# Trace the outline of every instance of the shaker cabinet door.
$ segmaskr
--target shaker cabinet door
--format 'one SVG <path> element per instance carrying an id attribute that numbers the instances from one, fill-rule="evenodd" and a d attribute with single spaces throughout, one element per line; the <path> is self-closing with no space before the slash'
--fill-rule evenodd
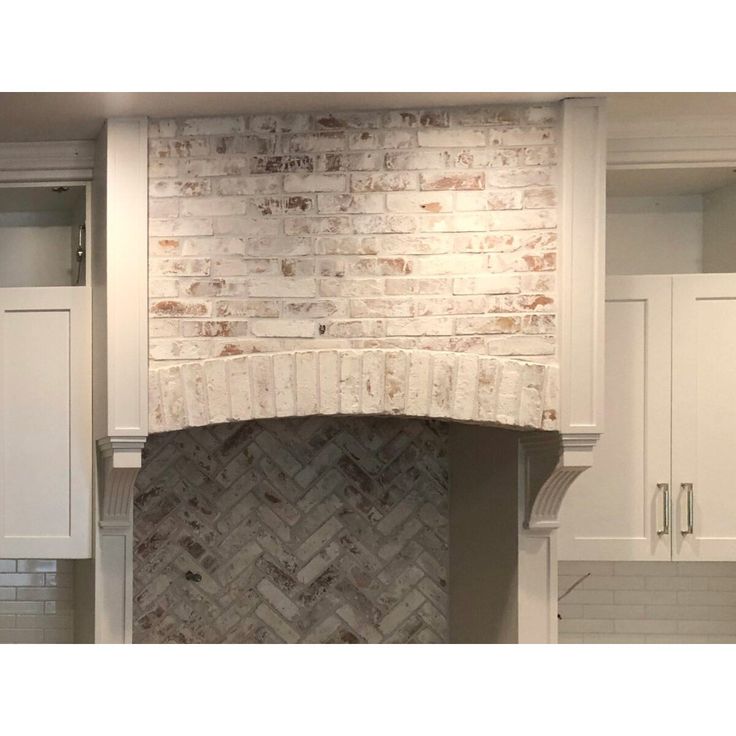
<path id="1" fill-rule="evenodd" d="M 89 290 L 85 288 L 0 288 L 0 558 L 78 558 L 91 556 L 92 479 Z"/>
<path id="2" fill-rule="evenodd" d="M 706 274 L 673 277 L 673 434 L 672 455 L 673 477 L 674 560 L 736 561 L 736 274 Z"/>
<path id="3" fill-rule="evenodd" d="M 580 475 L 568 491 L 561 508 L 558 553 L 561 560 L 669 560 L 671 556 L 671 531 L 673 521 L 668 507 L 670 476 L 671 276 L 608 277 L 606 298 L 605 403 L 605 430 L 595 449 L 593 467 Z"/>

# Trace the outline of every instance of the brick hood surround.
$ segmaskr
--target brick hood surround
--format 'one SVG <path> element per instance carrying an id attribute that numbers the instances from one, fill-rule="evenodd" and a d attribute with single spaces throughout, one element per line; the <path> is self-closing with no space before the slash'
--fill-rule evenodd
<path id="1" fill-rule="evenodd" d="M 566 100 L 553 105 L 216 117 L 148 121 L 148 234 L 149 432 L 160 434 L 150 447 L 168 448 L 142 470 L 143 481 L 171 458 L 173 472 L 196 472 L 183 449 L 204 441 L 213 453 L 233 450 L 226 438 L 235 432 L 242 444 L 253 433 L 281 440 L 303 427 L 359 436 L 380 423 L 390 443 L 394 426 L 440 427 L 447 437 L 455 532 L 450 557 L 457 641 L 556 641 L 555 527 L 567 487 L 591 462 L 591 451 L 599 435 L 602 400 L 603 229 L 605 170 L 605 104 L 599 100 Z M 99 522 L 109 541 L 99 566 L 108 591 L 100 599 L 109 627 L 98 635 L 99 641 L 132 641 L 132 491 L 145 432 L 115 439 L 101 487 L 125 512 Z M 150 537 L 178 559 L 181 550 L 169 544 L 170 529 Z M 127 439 L 134 443 L 135 459 L 118 458 Z M 320 449 L 308 436 L 303 462 Z M 312 585 L 301 565 L 296 564 L 297 583 Z M 326 509 L 343 526 L 351 517 Z M 347 443 L 343 467 L 355 459 Z M 296 530 L 299 514 L 288 517 Z M 292 604 L 301 605 L 297 587 Z"/>
<path id="2" fill-rule="evenodd" d="M 560 105 L 243 116 L 152 121 L 149 128 L 150 333 L 150 430 L 156 432 L 241 420 L 314 415 L 403 415 L 547 430 L 557 429 L 556 274 L 559 135 Z"/>

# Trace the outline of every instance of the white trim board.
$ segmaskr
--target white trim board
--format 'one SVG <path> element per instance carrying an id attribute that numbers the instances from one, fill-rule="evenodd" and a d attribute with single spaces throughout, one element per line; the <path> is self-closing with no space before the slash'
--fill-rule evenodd
<path id="1" fill-rule="evenodd" d="M 40 182 L 60 180 L 77 181 L 86 181 L 92 179 L 94 163 L 94 141 L 60 141 L 56 142 L 0 143 L 0 182 L 20 182 L 27 181 Z"/>

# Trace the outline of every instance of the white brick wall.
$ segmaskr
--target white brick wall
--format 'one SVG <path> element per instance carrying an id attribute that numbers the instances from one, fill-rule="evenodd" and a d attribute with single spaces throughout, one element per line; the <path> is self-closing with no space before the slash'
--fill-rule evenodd
<path id="1" fill-rule="evenodd" d="M 559 641 L 566 643 L 736 643 L 736 563 L 662 562 L 559 562 L 559 589 L 561 594 L 581 576 L 590 571 L 592 575 L 560 602 Z"/>
<path id="2" fill-rule="evenodd" d="M 265 352 L 317 349 L 427 349 L 552 360 L 555 348 L 555 296 L 557 107 L 553 106 L 315 114 L 268 115 L 152 121 L 150 128 L 150 260 L 151 362 L 160 364 Z"/>
<path id="3" fill-rule="evenodd" d="M 0 643 L 73 643 L 73 560 L 54 560 L 0 559 Z"/>

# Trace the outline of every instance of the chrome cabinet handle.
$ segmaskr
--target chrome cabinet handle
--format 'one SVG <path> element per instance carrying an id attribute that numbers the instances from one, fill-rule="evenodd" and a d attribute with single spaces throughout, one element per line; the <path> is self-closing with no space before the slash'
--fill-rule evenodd
<path id="1" fill-rule="evenodd" d="M 693 483 L 681 483 L 681 490 L 687 494 L 687 528 L 681 531 L 682 535 L 691 535 L 694 531 L 694 500 Z"/>
<path id="2" fill-rule="evenodd" d="M 663 497 L 663 528 L 657 530 L 658 536 L 667 535 L 670 533 L 670 493 L 669 484 L 665 483 L 658 483 L 657 486 L 658 490 L 662 491 Z"/>

